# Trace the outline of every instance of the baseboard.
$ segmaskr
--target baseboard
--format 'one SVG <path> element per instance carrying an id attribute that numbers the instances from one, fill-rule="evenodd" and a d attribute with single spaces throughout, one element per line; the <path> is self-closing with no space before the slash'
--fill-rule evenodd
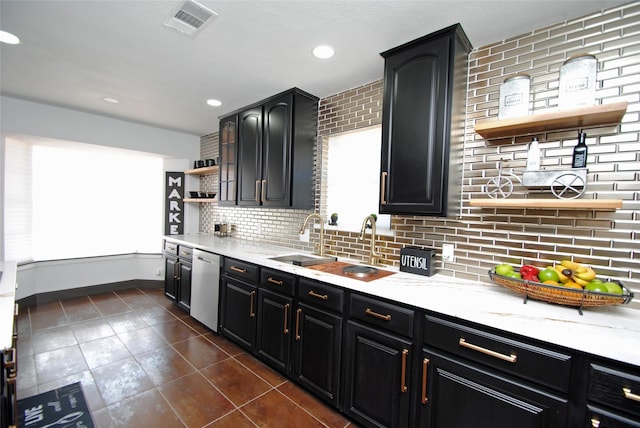
<path id="1" fill-rule="evenodd" d="M 24 308 L 38 304 L 42 304 L 54 301 L 87 296 L 109 292 L 134 288 L 149 289 L 164 289 L 164 281 L 160 280 L 129 280 L 120 282 L 96 285 L 84 287 L 41 293 L 24 298 L 17 301 L 20 308 Z"/>

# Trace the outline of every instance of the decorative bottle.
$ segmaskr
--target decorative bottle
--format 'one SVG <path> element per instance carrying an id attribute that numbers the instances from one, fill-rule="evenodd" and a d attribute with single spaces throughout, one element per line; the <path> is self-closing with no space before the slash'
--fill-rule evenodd
<path id="1" fill-rule="evenodd" d="M 531 171 L 535 171 L 540 170 L 540 150 L 538 146 L 538 139 L 534 137 L 532 141 L 529 146 L 527 157 L 526 166 L 526 170 Z"/>
<path id="2" fill-rule="evenodd" d="M 586 167 L 587 161 L 587 157 L 588 149 L 586 143 L 586 133 L 582 132 L 578 132 L 578 142 L 573 151 L 572 168 L 582 168 Z"/>

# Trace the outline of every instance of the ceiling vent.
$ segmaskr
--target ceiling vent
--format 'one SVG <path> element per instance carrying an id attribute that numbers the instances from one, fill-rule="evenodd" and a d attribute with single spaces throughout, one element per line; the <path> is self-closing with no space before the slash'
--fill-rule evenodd
<path id="1" fill-rule="evenodd" d="M 214 19 L 218 14 L 193 0 L 188 0 L 175 9 L 174 11 L 164 22 L 165 26 L 176 29 L 183 34 L 193 37 Z"/>

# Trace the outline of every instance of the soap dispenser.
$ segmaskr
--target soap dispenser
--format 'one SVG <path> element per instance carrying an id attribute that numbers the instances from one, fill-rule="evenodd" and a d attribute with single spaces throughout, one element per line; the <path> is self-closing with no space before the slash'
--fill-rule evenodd
<path id="1" fill-rule="evenodd" d="M 528 156 L 527 154 L 526 170 L 531 171 L 535 171 L 540 170 L 540 150 L 538 146 L 538 140 L 535 136 L 532 141 L 529 145 Z"/>

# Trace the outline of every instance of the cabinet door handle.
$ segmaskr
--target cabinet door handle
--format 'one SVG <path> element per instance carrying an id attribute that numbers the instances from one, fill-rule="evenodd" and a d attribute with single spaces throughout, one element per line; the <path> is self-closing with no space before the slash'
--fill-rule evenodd
<path id="1" fill-rule="evenodd" d="M 308 292 L 308 295 L 323 300 L 328 300 L 328 295 L 324 294 L 322 295 L 317 293 L 312 290 Z"/>
<path id="2" fill-rule="evenodd" d="M 386 181 L 388 173 L 386 172 L 382 172 L 381 175 L 381 190 L 380 188 L 381 196 L 381 205 L 385 205 L 387 204 L 386 197 Z"/>
<path id="3" fill-rule="evenodd" d="M 245 269 L 240 268 L 235 266 L 231 266 L 230 269 L 231 270 L 232 270 L 239 273 L 247 273 L 247 270 Z"/>
<path id="4" fill-rule="evenodd" d="M 256 293 L 255 291 L 251 291 L 250 294 L 250 318 L 251 318 L 255 317 L 254 308 L 254 297 Z"/>
<path id="5" fill-rule="evenodd" d="M 466 342 L 465 338 L 459 338 L 459 345 L 478 352 L 500 359 L 511 363 L 515 363 L 517 359 L 517 356 L 513 354 L 507 355 L 476 345 Z"/>
<path id="6" fill-rule="evenodd" d="M 287 335 L 289 331 L 288 326 L 288 312 L 290 305 L 291 304 L 285 304 L 284 307 L 284 321 L 283 334 L 286 335 Z"/>
<path id="7" fill-rule="evenodd" d="M 270 276 L 267 280 L 268 282 L 281 286 L 284 284 L 282 280 L 277 280 L 271 277 Z"/>
<path id="8" fill-rule="evenodd" d="M 378 313 L 374 311 L 369 308 L 368 307 L 365 311 L 365 314 L 374 317 L 381 319 L 385 321 L 390 321 L 391 319 L 391 315 L 389 314 L 385 315 Z"/>
<path id="9" fill-rule="evenodd" d="M 296 314 L 296 321 L 295 336 L 295 340 L 298 341 L 302 338 L 301 337 L 299 333 L 299 329 L 300 315 L 302 313 L 302 309 L 297 309 Z"/>
<path id="10" fill-rule="evenodd" d="M 260 191 L 259 193 L 260 180 L 256 180 L 255 185 L 255 201 L 256 203 L 260 203 Z"/>
<path id="11" fill-rule="evenodd" d="M 640 402 L 640 395 L 632 393 L 630 388 L 623 388 L 623 393 L 625 398 L 635 401 Z"/>
<path id="12" fill-rule="evenodd" d="M 266 190 L 267 180 L 265 179 L 266 180 L 262 180 L 261 195 L 261 202 L 263 202 L 263 204 L 266 200 Z"/>
<path id="13" fill-rule="evenodd" d="M 181 271 L 181 264 L 179 261 L 176 265 L 176 267 L 178 274 L 176 275 L 174 275 L 174 279 L 177 279 L 175 280 L 180 281 L 181 277 L 180 278 L 179 274 Z"/>
<path id="14" fill-rule="evenodd" d="M 421 396 L 421 400 L 422 404 L 427 404 L 428 400 L 426 393 L 427 389 L 427 377 L 428 365 L 430 361 L 427 357 L 423 359 L 422 368 L 423 372 L 422 373 L 422 381 Z"/>
<path id="15" fill-rule="evenodd" d="M 406 393 L 408 389 L 406 385 L 406 369 L 407 359 L 409 352 L 407 349 L 403 349 L 402 354 L 401 380 L 401 385 L 400 389 L 401 393 Z"/>

